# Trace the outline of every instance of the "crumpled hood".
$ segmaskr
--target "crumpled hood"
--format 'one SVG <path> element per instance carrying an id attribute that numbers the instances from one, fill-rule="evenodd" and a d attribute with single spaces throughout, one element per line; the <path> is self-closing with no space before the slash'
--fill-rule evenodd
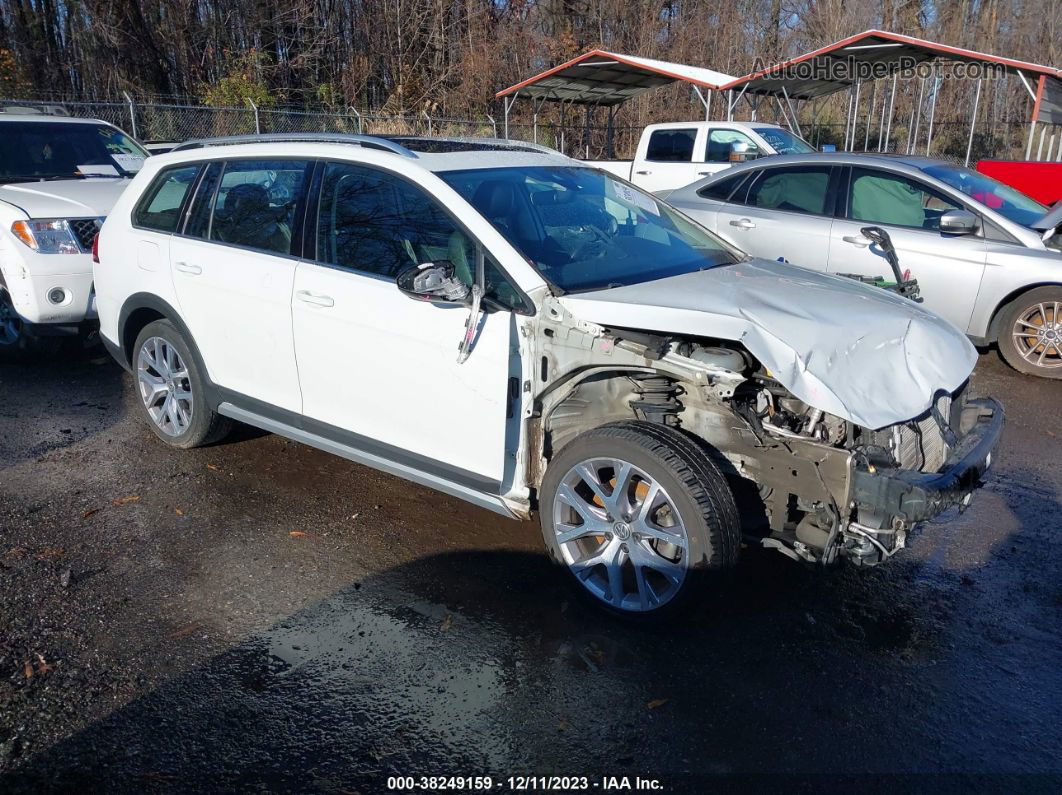
<path id="1" fill-rule="evenodd" d="M 0 199 L 23 210 L 31 218 L 70 218 L 106 216 L 131 180 L 127 178 L 116 178 L 106 177 L 36 182 L 23 182 L 0 185 Z"/>
<path id="2" fill-rule="evenodd" d="M 875 430 L 925 413 L 939 390 L 954 391 L 968 378 L 976 362 L 976 350 L 959 328 L 905 298 L 849 279 L 823 274 L 788 264 L 756 259 L 641 284 L 570 295 L 559 300 L 576 317 L 605 326 L 739 341 L 768 368 L 777 380 L 807 404 Z"/>

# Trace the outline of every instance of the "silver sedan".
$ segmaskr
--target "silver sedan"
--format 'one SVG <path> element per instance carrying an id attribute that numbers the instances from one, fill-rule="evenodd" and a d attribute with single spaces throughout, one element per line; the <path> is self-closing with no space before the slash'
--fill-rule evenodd
<path id="1" fill-rule="evenodd" d="M 899 255 L 900 266 L 918 280 L 926 306 L 957 325 L 978 345 L 997 343 L 1005 360 L 1021 372 L 1062 380 L 1062 210 L 1052 211 L 1012 189 L 979 173 L 938 159 L 866 154 L 817 154 L 771 157 L 744 163 L 668 194 L 667 201 L 749 254 L 832 273 L 889 276 L 891 271 L 880 248 L 860 232 L 866 225 L 886 228 Z"/>

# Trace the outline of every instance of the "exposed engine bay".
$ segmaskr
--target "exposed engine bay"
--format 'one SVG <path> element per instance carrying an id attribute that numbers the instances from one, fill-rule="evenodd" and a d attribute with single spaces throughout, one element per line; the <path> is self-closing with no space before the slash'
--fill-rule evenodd
<path id="1" fill-rule="evenodd" d="M 541 466 L 569 440 L 594 424 L 624 418 L 668 424 L 693 434 L 727 477 L 738 499 L 746 541 L 777 549 L 793 559 L 829 564 L 842 556 L 859 565 L 876 565 L 900 551 L 917 523 L 969 498 L 966 491 L 942 500 L 908 499 L 905 484 L 938 477 L 960 445 L 960 441 L 981 418 L 985 407 L 967 401 L 965 384 L 953 393 L 939 392 L 930 408 L 918 417 L 875 430 L 821 410 L 796 397 L 738 341 L 661 334 L 582 323 L 572 329 L 559 308 L 543 329 L 540 380 L 556 385 L 539 395 L 535 420 L 542 435 Z"/>

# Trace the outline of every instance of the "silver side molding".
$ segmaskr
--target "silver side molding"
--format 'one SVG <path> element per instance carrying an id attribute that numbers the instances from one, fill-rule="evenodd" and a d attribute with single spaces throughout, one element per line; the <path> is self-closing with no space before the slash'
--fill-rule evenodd
<path id="1" fill-rule="evenodd" d="M 509 518 L 518 518 L 498 495 L 487 493 L 453 481 L 365 451 L 246 410 L 227 402 L 222 402 L 217 409 L 218 413 L 231 418 L 352 461 L 428 487 L 490 510 Z"/>

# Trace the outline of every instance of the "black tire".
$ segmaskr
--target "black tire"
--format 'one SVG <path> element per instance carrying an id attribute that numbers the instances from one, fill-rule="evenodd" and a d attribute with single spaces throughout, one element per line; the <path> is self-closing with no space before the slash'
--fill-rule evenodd
<path id="1" fill-rule="evenodd" d="M 175 448 L 188 449 L 213 443 L 225 437 L 231 429 L 233 421 L 213 411 L 208 398 L 208 388 L 202 374 L 198 359 L 181 333 L 170 321 L 163 319 L 147 324 L 138 335 L 132 353 L 132 368 L 136 389 L 135 399 L 141 415 L 151 429 L 162 441 Z M 178 433 L 167 433 L 153 418 L 142 396 L 139 380 L 139 357 L 146 343 L 153 338 L 161 339 L 176 351 L 187 372 L 187 386 L 192 396 L 191 418 L 186 427 Z"/>
<path id="2" fill-rule="evenodd" d="M 740 547 L 740 520 L 733 494 L 724 476 L 708 456 L 699 442 L 676 428 L 633 420 L 605 425 L 582 434 L 568 444 L 551 460 L 540 489 L 539 509 L 543 539 L 552 559 L 569 570 L 580 591 L 595 604 L 615 614 L 633 618 L 656 620 L 679 611 L 693 602 L 693 597 L 722 572 L 736 564 Z M 624 596 L 619 601 L 604 597 L 585 583 L 591 578 L 577 576 L 566 558 L 555 529 L 555 509 L 557 492 L 576 466 L 586 460 L 613 458 L 633 465 L 662 488 L 685 530 L 688 547 L 685 578 L 666 602 L 648 607 L 624 606 Z M 637 532 L 633 531 L 623 550 L 638 542 Z"/>
<path id="3" fill-rule="evenodd" d="M 1002 313 L 998 333 L 998 347 L 1003 358 L 1011 367 L 1022 373 L 1052 379 L 1062 379 L 1062 287 L 1048 286 L 1031 290 L 1015 299 Z M 1015 338 L 1014 333 L 1018 330 L 1033 334 L 1038 333 L 1034 328 L 1018 323 L 1023 319 L 1031 319 L 1034 325 L 1045 324 L 1053 328 L 1045 330 L 1047 344 L 1034 344 L 1038 341 L 1033 338 Z M 1043 364 L 1038 364 L 1040 352 L 1044 353 Z"/>
<path id="4" fill-rule="evenodd" d="M 51 358 L 57 355 L 62 348 L 63 338 L 56 336 L 42 336 L 34 333 L 32 326 L 22 322 L 14 308 L 10 295 L 5 287 L 0 286 L 0 351 L 0 360 L 12 363 Z"/>

